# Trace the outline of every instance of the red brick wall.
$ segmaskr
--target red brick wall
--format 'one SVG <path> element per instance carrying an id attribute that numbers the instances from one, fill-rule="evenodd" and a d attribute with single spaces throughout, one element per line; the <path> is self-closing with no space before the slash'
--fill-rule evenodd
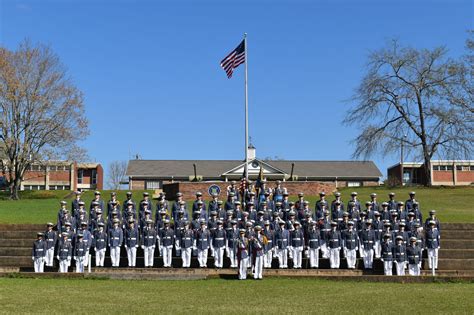
<path id="1" fill-rule="evenodd" d="M 70 181 L 70 171 L 51 171 L 47 174 L 49 174 L 49 180 L 52 181 Z"/>
<path id="2" fill-rule="evenodd" d="M 448 182 L 453 183 L 453 171 L 435 171 L 434 169 L 433 174 L 433 181 L 436 182 Z"/>
<path id="3" fill-rule="evenodd" d="M 458 169 L 457 174 L 457 181 L 460 182 L 465 182 L 470 183 L 474 182 L 474 171 L 459 171 Z"/>
<path id="4" fill-rule="evenodd" d="M 103 190 L 103 167 L 99 164 L 97 167 L 96 172 L 97 170 L 97 185 L 96 189 L 99 190 Z"/>
<path id="5" fill-rule="evenodd" d="M 179 183 L 171 183 L 163 185 L 163 189 L 167 196 L 167 199 L 173 200 L 177 192 L 183 193 L 184 199 L 191 199 L 195 197 L 195 192 L 200 191 L 203 193 L 204 199 L 209 200 L 210 198 L 208 191 L 209 186 L 216 184 L 221 188 L 221 197 L 231 182 L 181 182 Z M 316 195 L 320 192 L 323 191 L 327 193 L 331 193 L 336 190 L 335 184 L 332 182 L 309 182 L 283 182 L 282 186 L 287 188 L 290 195 L 294 195 L 303 192 L 308 195 Z M 133 189 L 143 189 L 138 187 L 138 182 L 133 181 Z M 273 188 L 275 184 L 271 182 L 268 182 L 268 186 Z M 141 182 L 142 188 L 144 185 L 143 181 Z"/>
<path id="6" fill-rule="evenodd" d="M 23 178 L 23 182 L 31 181 L 32 182 L 43 181 L 44 183 L 45 177 L 45 171 L 25 171 Z"/>
<path id="7" fill-rule="evenodd" d="M 131 184 L 131 189 L 136 190 L 144 190 L 145 188 L 145 180 L 136 180 L 132 179 L 130 180 Z"/>

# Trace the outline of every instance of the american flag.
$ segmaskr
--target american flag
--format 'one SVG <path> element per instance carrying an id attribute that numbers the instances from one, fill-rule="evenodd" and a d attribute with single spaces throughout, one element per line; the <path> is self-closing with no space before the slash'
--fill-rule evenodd
<path id="1" fill-rule="evenodd" d="M 221 61 L 221 67 L 226 71 L 228 78 L 231 78 L 233 73 L 233 69 L 238 67 L 240 64 L 244 63 L 246 58 L 245 53 L 245 40 L 241 40 L 243 41 L 227 56 Z"/>

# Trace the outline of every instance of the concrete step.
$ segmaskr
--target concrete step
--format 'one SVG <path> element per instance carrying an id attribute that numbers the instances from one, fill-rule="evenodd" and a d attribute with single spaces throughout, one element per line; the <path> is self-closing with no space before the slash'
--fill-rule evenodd
<path id="1" fill-rule="evenodd" d="M 460 240 L 467 239 L 465 240 L 474 239 L 474 230 L 447 230 L 443 231 L 442 229 L 441 234 L 441 239 L 444 240 L 450 239 L 455 240 Z"/>
<path id="2" fill-rule="evenodd" d="M 46 221 L 45 224 L 0 224 L 0 231 L 36 231 L 34 232 L 42 231 L 46 230 Z"/>
<path id="3" fill-rule="evenodd" d="M 15 230 L 7 231 L 3 230 L 0 230 L 0 240 L 11 239 L 35 239 L 36 237 L 36 233 L 39 231 L 35 231 Z"/>
<path id="4" fill-rule="evenodd" d="M 474 230 L 474 223 L 441 223 L 441 230 L 442 232 L 448 230 Z"/>
<path id="5" fill-rule="evenodd" d="M 439 258 L 443 258 L 460 259 L 465 258 L 474 259 L 474 249 L 441 249 L 439 252 Z M 424 256 L 426 256 L 426 251 L 424 251 Z"/>
<path id="6" fill-rule="evenodd" d="M 474 239 L 466 240 L 457 240 L 449 239 L 445 240 L 441 239 L 441 248 L 444 249 L 474 249 Z"/>
<path id="7" fill-rule="evenodd" d="M 30 256 L 31 258 L 32 249 L 27 247 L 0 247 L 0 257 L 3 256 Z"/>
<path id="8" fill-rule="evenodd" d="M 438 269 L 441 270 L 473 270 L 474 272 L 474 259 L 457 259 L 443 258 L 439 258 L 438 263 Z M 423 262 L 423 269 L 428 270 L 428 261 L 425 259 Z"/>
<path id="9" fill-rule="evenodd" d="M 0 239 L 0 243 L 2 247 L 27 247 L 31 248 L 33 244 L 34 240 L 35 239 Z"/>

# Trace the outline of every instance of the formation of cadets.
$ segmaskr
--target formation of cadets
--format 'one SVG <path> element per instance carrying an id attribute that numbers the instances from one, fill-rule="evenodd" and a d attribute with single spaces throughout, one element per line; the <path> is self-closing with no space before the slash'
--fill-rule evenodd
<path id="1" fill-rule="evenodd" d="M 302 268 L 302 255 L 308 258 L 310 268 L 318 268 L 320 257 L 329 259 L 331 268 L 340 268 L 340 255 L 345 258 L 349 269 L 355 269 L 357 257 L 363 258 L 364 269 L 373 269 L 374 258 L 383 260 L 385 275 L 391 275 L 394 267 L 397 275 L 404 275 L 407 268 L 410 275 L 420 275 L 423 249 L 428 251 L 428 266 L 437 268 L 438 252 L 440 245 L 440 224 L 433 209 L 424 221 L 414 192 L 410 193 L 407 202 L 395 201 L 395 194 L 390 192 L 388 201 L 379 203 L 375 192 L 370 195 L 371 200 L 361 204 L 356 192 L 351 193 L 351 199 L 344 203 L 339 192 L 334 193 L 334 200 L 328 201 L 324 192 L 319 193 L 320 198 L 312 210 L 303 193 L 299 193 L 297 202 L 289 201 L 287 191 L 278 180 L 274 189 L 267 187 L 265 181 L 256 193 L 250 186 L 241 195 L 235 181 L 228 187 L 225 201 L 219 200 L 216 194 L 209 203 L 205 203 L 201 192 L 197 192 L 189 214 L 186 203 L 181 193 L 177 193 L 176 200 L 171 204 L 162 192 L 155 205 L 147 192 L 143 193 L 143 199 L 137 204 L 132 198 L 132 193 L 128 191 L 126 200 L 119 202 L 116 198 L 116 193 L 111 193 L 111 199 L 105 204 L 98 190 L 88 208 L 81 198 L 81 193 L 77 192 L 69 212 L 66 201 L 61 201 L 55 231 L 53 222 L 47 223 L 47 232 L 39 233 L 32 250 L 35 272 L 42 272 L 45 264 L 52 267 L 55 256 L 59 263 L 59 272 L 66 272 L 74 259 L 77 272 L 83 272 L 88 263 L 89 252 L 95 254 L 95 267 L 104 267 L 105 250 L 109 250 L 112 266 L 119 267 L 121 249 L 125 248 L 129 267 L 135 267 L 138 248 L 143 251 L 145 268 L 153 268 L 155 252 L 162 257 L 164 268 L 172 267 L 173 254 L 182 259 L 182 268 L 190 268 L 191 256 L 197 256 L 200 268 L 207 267 L 208 254 L 214 256 L 214 268 L 223 268 L 225 258 L 229 259 L 231 268 L 236 268 L 240 279 L 246 279 L 249 267 L 255 279 L 262 279 L 263 268 L 272 268 L 273 257 L 277 258 L 279 268 L 288 268 L 288 260 L 292 261 L 293 268 Z"/>

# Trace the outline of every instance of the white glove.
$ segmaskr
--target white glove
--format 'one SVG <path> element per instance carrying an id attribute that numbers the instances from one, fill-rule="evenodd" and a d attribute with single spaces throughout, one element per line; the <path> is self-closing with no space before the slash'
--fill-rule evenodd
<path id="1" fill-rule="evenodd" d="M 32 261 L 36 260 L 34 259 L 36 258 L 32 257 Z"/>
<path id="2" fill-rule="evenodd" d="M 59 256 L 56 256 L 57 260 L 61 259 L 59 257 Z"/>
<path id="3" fill-rule="evenodd" d="M 144 249 L 146 247 L 143 245 L 141 245 L 141 248 Z"/>

